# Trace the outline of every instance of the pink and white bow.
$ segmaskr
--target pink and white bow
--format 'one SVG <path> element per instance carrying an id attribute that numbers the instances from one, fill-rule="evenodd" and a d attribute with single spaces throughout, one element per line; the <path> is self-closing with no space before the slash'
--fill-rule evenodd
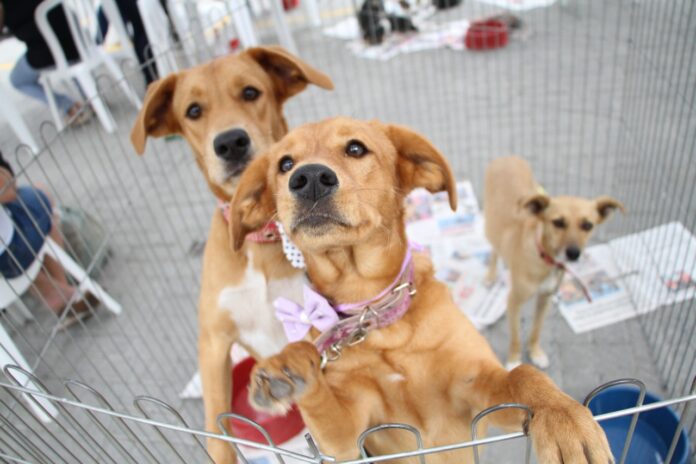
<path id="1" fill-rule="evenodd" d="M 283 326 L 287 337 L 290 342 L 298 341 L 303 339 L 313 326 L 322 332 L 326 331 L 335 325 L 340 320 L 335 310 L 326 299 L 310 287 L 305 285 L 303 290 L 304 300 L 304 307 L 298 303 L 283 297 L 278 298 L 272 303 L 276 310 L 276 316 L 281 322 Z"/>

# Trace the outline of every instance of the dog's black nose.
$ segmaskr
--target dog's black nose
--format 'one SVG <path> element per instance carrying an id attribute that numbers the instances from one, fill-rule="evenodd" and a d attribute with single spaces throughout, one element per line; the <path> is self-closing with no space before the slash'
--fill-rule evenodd
<path id="1" fill-rule="evenodd" d="M 337 188 L 339 182 L 335 173 L 329 167 L 319 164 L 309 164 L 297 169 L 290 178 L 289 183 L 290 190 L 296 197 L 314 202 L 333 193 Z"/>
<path id="2" fill-rule="evenodd" d="M 251 141 L 246 131 L 242 129 L 233 129 L 221 133 L 216 136 L 213 142 L 214 150 L 217 156 L 227 161 L 238 161 L 244 158 L 249 153 L 251 146 Z"/>
<path id="3" fill-rule="evenodd" d="M 579 257 L 581 253 L 580 249 L 578 247 L 574 246 L 570 246 L 566 248 L 566 257 L 571 261 L 576 261 Z"/>

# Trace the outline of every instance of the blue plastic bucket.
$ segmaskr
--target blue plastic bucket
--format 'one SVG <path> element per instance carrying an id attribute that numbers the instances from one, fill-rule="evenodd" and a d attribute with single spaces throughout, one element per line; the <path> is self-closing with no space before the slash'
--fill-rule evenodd
<path id="1" fill-rule="evenodd" d="M 679 421 L 678 415 L 669 407 L 640 413 L 626 461 L 631 464 L 663 464 L 666 457 Z M 597 415 L 635 407 L 639 397 L 639 389 L 632 386 L 619 385 L 602 391 L 590 402 L 589 407 L 593 414 Z M 632 416 L 624 417 L 603 421 L 599 423 L 606 433 L 614 456 L 618 460 L 621 455 L 627 436 Z M 688 437 L 682 429 L 671 464 L 687 464 L 688 454 L 690 447 Z M 643 404 L 648 404 L 657 402 L 662 400 L 652 393 L 646 392 Z"/>

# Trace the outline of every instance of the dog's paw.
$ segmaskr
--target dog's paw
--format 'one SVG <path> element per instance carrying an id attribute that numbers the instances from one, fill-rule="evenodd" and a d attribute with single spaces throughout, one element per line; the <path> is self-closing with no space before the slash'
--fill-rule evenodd
<path id="1" fill-rule="evenodd" d="M 511 371 L 522 364 L 521 357 L 519 356 L 509 356 L 505 364 L 505 366 L 506 370 Z"/>
<path id="2" fill-rule="evenodd" d="M 593 464 L 613 464 L 614 460 L 605 433 L 594 419 L 587 408 L 572 400 L 568 399 L 557 405 L 535 408 L 529 429 L 536 453 L 540 464 L 559 464 L 564 463 Z"/>
<path id="3" fill-rule="evenodd" d="M 549 367 L 550 363 L 549 359 L 546 353 L 540 348 L 536 348 L 531 350 L 530 351 L 530 358 L 533 364 L 540 369 L 545 369 Z"/>
<path id="4" fill-rule="evenodd" d="M 249 402 L 255 409 L 269 413 L 282 415 L 287 413 L 295 402 L 300 399 L 319 374 L 320 357 L 313 344 L 305 342 L 298 342 L 287 345 L 281 353 L 258 362 L 252 371 L 249 392 Z"/>

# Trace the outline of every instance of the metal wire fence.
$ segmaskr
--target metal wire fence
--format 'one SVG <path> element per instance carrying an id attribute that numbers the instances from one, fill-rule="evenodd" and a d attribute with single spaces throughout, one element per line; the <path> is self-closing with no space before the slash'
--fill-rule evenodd
<path id="1" fill-rule="evenodd" d="M 596 240 L 602 241 L 679 220 L 692 235 L 696 229 L 693 199 L 696 195 L 696 84 L 695 5 L 691 2 L 594 1 L 565 2 L 519 14 L 524 25 L 505 48 L 487 54 L 439 49 L 399 56 L 385 62 L 356 57 L 341 41 L 326 38 L 319 29 L 297 26 L 293 34 L 302 58 L 331 76 L 337 89 L 330 94 L 309 90 L 286 105 L 290 126 L 338 114 L 408 124 L 428 136 L 448 157 L 460 177 L 470 178 L 480 194 L 485 165 L 496 156 L 518 152 L 528 158 L 548 192 L 593 196 L 607 193 L 624 201 L 630 214 L 600 230 Z M 35 155 L 24 146 L 4 155 L 15 165 L 18 184 L 43 184 L 58 205 L 89 214 L 96 226 L 79 228 L 72 237 L 66 236 L 66 251 L 77 257 L 85 247 L 89 257 L 82 265 L 124 309 L 120 316 L 90 306 L 91 317 L 61 331 L 62 318 L 29 302 L 31 321 L 13 307 L 4 310 L 0 320 L 31 367 L 45 404 L 60 411 L 50 424 L 39 421 L 21 395 L 28 391 L 9 382 L 2 384 L 0 421 L 0 458 L 13 462 L 147 462 L 204 460 L 201 402 L 180 400 L 179 393 L 196 369 L 196 308 L 201 252 L 214 202 L 183 139 L 155 140 L 141 159 L 136 156 L 127 139 L 135 114 L 113 82 L 99 76 L 100 93 L 110 108 L 119 129 L 108 135 L 94 122 L 57 133 L 50 123 L 37 124 L 43 148 Z M 677 398 L 659 406 L 684 405 L 695 398 L 691 384 L 696 366 L 696 310 L 691 299 L 639 317 L 642 332 L 629 335 L 650 348 L 652 367 L 659 373 L 666 398 Z M 227 46 L 236 35 L 229 21 L 230 10 L 219 10 L 210 18 L 192 17 L 189 31 L 156 57 L 180 68 L 196 64 L 228 51 Z M 434 23 L 483 17 L 499 12 L 494 6 L 474 1 L 435 16 Z M 690 241 L 662 236 L 650 246 L 675 248 L 684 268 L 696 279 Z M 343 2 L 327 2 L 323 14 L 329 25 L 353 13 Z M 123 64 L 131 84 L 142 91 L 140 69 L 132 60 Z M 696 442 L 696 415 L 693 407 L 681 415 L 684 428 Z M 328 456 L 295 456 L 286 451 L 284 456 L 306 462 L 332 461 Z M 462 447 L 521 437 L 514 435 L 453 445 Z M 275 43 L 274 34 L 261 32 L 262 39 Z M 377 462 L 388 458 L 365 458 L 354 462 Z M 651 263 L 630 263 L 638 271 Z M 227 437 L 229 443 L 251 444 Z"/>
<path id="2" fill-rule="evenodd" d="M 241 416 L 230 413 L 221 415 L 219 421 L 223 431 L 228 432 L 223 421 L 233 418 L 253 424 L 264 433 L 267 443 L 260 443 L 233 437 L 226 433 L 219 435 L 192 428 L 175 408 L 160 400 L 149 396 L 139 396 L 133 399 L 133 407 L 139 412 L 130 414 L 115 409 L 97 390 L 81 382 L 70 380 L 63 383 L 69 397 L 53 395 L 45 389 L 40 380 L 28 372 L 13 366 L 6 366 L 4 372 L 13 383 L 0 383 L 10 400 L 23 408 L 10 408 L 6 402 L 2 401 L 8 412 L 2 417 L 0 457 L 16 462 L 212 462 L 201 438 L 215 438 L 226 442 L 235 449 L 241 462 L 247 462 L 245 450 L 264 450 L 273 454 L 279 463 L 292 462 L 357 464 L 392 461 L 396 459 L 415 458 L 423 464 L 429 455 L 471 448 L 475 464 L 481 462 L 480 449 L 504 442 L 523 440 L 524 444 L 515 462 L 531 463 L 531 443 L 523 432 L 504 434 L 483 438 L 472 437 L 461 442 L 429 448 L 424 447 L 420 431 L 404 424 L 384 424 L 368 429 L 359 436 L 357 446 L 361 451 L 359 459 L 340 461 L 322 453 L 309 434 L 304 435 L 307 442 L 305 453 L 276 446 L 261 426 Z M 638 386 L 640 394 L 634 407 L 595 416 L 600 423 L 630 416 L 631 420 L 622 454 L 616 460 L 624 464 L 640 414 L 671 407 L 681 410 L 681 419 L 672 437 L 666 441 L 667 451 L 663 462 L 673 462 L 671 458 L 679 456 L 680 462 L 685 457 L 684 417 L 696 399 L 696 378 L 688 395 L 654 403 L 644 403 L 645 386 L 638 379 L 621 379 L 598 387 L 584 400 L 587 405 L 602 391 L 620 384 L 632 384 Z M 416 445 L 414 449 L 388 455 L 370 456 L 363 445 L 369 436 L 390 429 L 399 429 L 412 434 Z M 47 406 L 53 405 L 58 413 L 49 425 L 37 419 L 19 399 L 20 394 L 49 413 Z M 512 408 L 520 408 L 532 414 L 524 405 L 506 404 L 485 409 L 472 420 L 471 430 L 477 430 L 476 425 L 488 415 Z M 38 389 L 29 389 L 21 386 L 21 379 L 32 377 Z"/>

